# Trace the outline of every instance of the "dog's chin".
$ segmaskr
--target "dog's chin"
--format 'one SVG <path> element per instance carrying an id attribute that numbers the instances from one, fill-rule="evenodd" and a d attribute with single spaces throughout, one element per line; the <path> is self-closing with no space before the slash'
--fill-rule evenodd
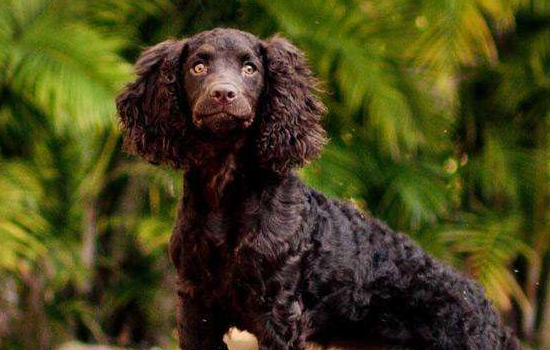
<path id="1" fill-rule="evenodd" d="M 217 113 L 206 115 L 196 114 L 193 118 L 194 123 L 197 128 L 217 134 L 223 134 L 245 129 L 249 128 L 253 121 L 253 116 L 237 116 L 224 112 Z"/>

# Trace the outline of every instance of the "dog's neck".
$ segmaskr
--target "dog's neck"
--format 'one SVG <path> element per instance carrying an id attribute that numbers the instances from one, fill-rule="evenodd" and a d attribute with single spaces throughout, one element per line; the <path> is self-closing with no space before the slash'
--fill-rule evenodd
<path id="1" fill-rule="evenodd" d="M 186 171 L 185 180 L 185 190 L 193 192 L 195 198 L 200 198 L 204 205 L 211 210 L 219 208 L 225 196 L 230 192 L 235 192 L 235 183 L 238 177 L 242 179 L 250 172 L 245 161 L 251 152 L 249 143 L 246 138 L 239 138 L 225 142 L 205 142 L 199 145 L 196 158 L 192 165 Z"/>

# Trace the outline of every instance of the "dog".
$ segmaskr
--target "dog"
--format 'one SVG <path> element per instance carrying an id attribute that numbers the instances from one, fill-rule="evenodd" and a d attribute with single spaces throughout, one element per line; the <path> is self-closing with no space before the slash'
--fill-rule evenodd
<path id="1" fill-rule="evenodd" d="M 369 349 L 520 350 L 519 342 L 503 324 L 478 284 L 429 256 L 404 234 L 396 232 L 349 204 L 328 198 L 303 183 L 293 172 L 319 155 L 327 139 L 320 120 L 327 110 L 318 97 L 317 83 L 302 52 L 280 35 L 262 41 L 252 34 L 233 29 L 216 28 L 183 40 L 168 40 L 145 50 L 136 63 L 137 80 L 128 84 L 117 98 L 117 107 L 126 149 L 150 162 L 184 170 L 184 192 L 170 244 L 171 259 L 178 272 L 178 327 L 180 348 L 187 350 L 228 349 L 222 339 L 230 326 L 249 331 L 257 337 L 260 350 L 302 350 L 310 343 L 324 347 L 337 345 Z"/>

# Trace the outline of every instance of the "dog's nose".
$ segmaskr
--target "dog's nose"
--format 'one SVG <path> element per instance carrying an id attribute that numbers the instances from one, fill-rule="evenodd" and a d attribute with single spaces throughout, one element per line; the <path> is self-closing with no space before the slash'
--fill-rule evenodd
<path id="1" fill-rule="evenodd" d="M 228 103 L 235 99 L 238 95 L 238 91 L 236 87 L 231 84 L 225 83 L 218 83 L 212 85 L 210 91 L 210 96 L 220 103 Z"/>

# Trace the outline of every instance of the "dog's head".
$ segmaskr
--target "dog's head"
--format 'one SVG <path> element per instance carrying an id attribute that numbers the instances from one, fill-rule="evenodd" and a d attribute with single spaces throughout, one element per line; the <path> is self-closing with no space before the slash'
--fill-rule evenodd
<path id="1" fill-rule="evenodd" d="M 117 106 L 124 133 L 127 148 L 153 163 L 165 163 L 177 167 L 187 166 L 189 159 L 199 159 L 195 143 L 232 142 L 245 136 L 253 142 L 258 162 L 262 167 L 283 174 L 315 157 L 320 151 L 325 140 L 325 133 L 319 122 L 326 109 L 315 95 L 316 81 L 306 63 L 302 52 L 285 39 L 276 36 L 264 41 L 250 34 L 235 29 L 218 29 L 202 32 L 186 40 L 168 40 L 145 50 L 136 64 L 137 81 L 127 85 L 117 99 Z"/>

